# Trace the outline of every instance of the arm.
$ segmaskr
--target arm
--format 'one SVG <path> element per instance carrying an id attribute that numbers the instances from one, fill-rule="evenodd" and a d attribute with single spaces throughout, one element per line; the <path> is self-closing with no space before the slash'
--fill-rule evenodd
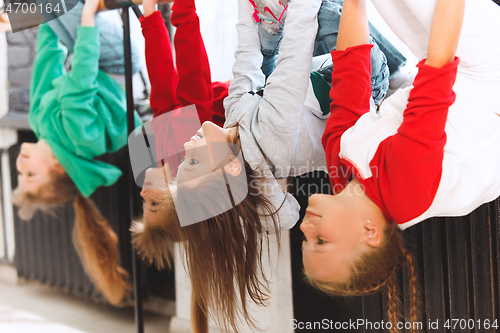
<path id="1" fill-rule="evenodd" d="M 58 77 L 64 74 L 64 63 L 67 53 L 59 41 L 59 39 L 47 23 L 40 25 L 37 38 L 37 51 L 33 66 L 33 71 L 30 84 L 30 116 L 37 111 L 41 99 L 46 92 L 52 89 L 52 81 Z"/>
<path id="2" fill-rule="evenodd" d="M 233 78 L 230 84 L 229 91 L 229 96 L 225 99 L 224 104 L 227 119 L 234 110 L 243 95 L 249 92 L 263 87 L 265 83 L 265 77 L 261 70 L 261 67 L 263 59 L 258 31 L 258 25 L 253 18 L 254 8 L 248 0 L 238 0 L 238 22 L 236 27 L 238 34 L 238 45 L 235 54 L 235 61 L 233 67 Z"/>
<path id="3" fill-rule="evenodd" d="M 428 51 L 429 58 L 418 63 L 419 73 L 415 79 L 414 86 L 410 94 L 402 123 L 395 135 L 382 142 L 372 162 L 382 166 L 378 186 L 385 205 L 389 206 L 392 216 L 396 221 L 405 222 L 423 213 L 432 203 L 441 180 L 443 158 L 446 141 L 446 134 L 445 129 L 449 107 L 455 102 L 455 94 L 453 90 L 459 59 L 453 57 L 459 37 L 459 33 L 463 18 L 463 12 L 464 0 L 453 1 L 451 6 L 448 1 L 438 0 L 433 23 L 433 27 L 430 33 Z M 408 206 L 409 199 L 413 209 L 401 209 Z"/>
<path id="4" fill-rule="evenodd" d="M 179 106 L 179 102 L 176 96 L 176 90 L 179 79 L 175 68 L 169 35 L 160 12 L 154 10 L 155 6 L 156 0 L 146 0 L 144 3 L 144 15 L 140 19 L 145 39 L 145 45 L 146 63 L 151 84 L 151 88 L 150 105 L 155 117 L 166 112 L 173 110 Z"/>
<path id="5" fill-rule="evenodd" d="M 317 33 L 317 14 L 321 4 L 320 0 L 309 1 L 303 0 L 298 0 L 290 3 L 284 28 L 283 37 L 275 70 L 269 77 L 264 91 L 264 95 L 258 106 L 254 120 L 262 124 L 262 131 L 272 130 L 281 135 L 290 135 L 292 140 L 300 129 L 300 121 L 309 84 L 310 70 L 315 37 Z"/>
<path id="6" fill-rule="evenodd" d="M 338 184 L 342 186 L 346 185 L 349 175 L 339 170 L 344 168 L 339 157 L 340 149 L 340 139 L 344 132 L 354 125 L 361 116 L 370 110 L 371 82 L 370 83 L 371 64 L 370 57 L 371 45 L 366 45 L 368 41 L 368 21 L 366 15 L 366 7 L 365 0 L 346 0 L 341 17 L 336 51 L 331 52 L 334 63 L 332 77 L 332 87 L 330 91 L 331 105 L 331 113 L 326 126 L 322 141 L 325 152 L 332 185 Z"/>
<path id="7" fill-rule="evenodd" d="M 89 154 L 93 157 L 104 153 L 106 145 L 103 133 L 102 125 L 98 120 L 98 115 L 95 103 L 95 100 L 98 90 L 97 76 L 99 72 L 98 66 L 100 53 L 99 31 L 98 27 L 93 26 L 95 11 L 97 8 L 97 0 L 87 0 L 83 9 L 81 25 L 77 27 L 77 37 L 75 42 L 73 58 L 71 64 L 71 69 L 65 77 L 61 92 L 60 99 L 63 121 L 67 134 L 71 137 L 72 141 L 82 143 L 91 144 L 93 148 L 89 147 L 88 151 L 79 153 L 83 155 Z M 96 151 L 90 152 L 97 147 L 103 151 Z"/>
<path id="8" fill-rule="evenodd" d="M 201 123 L 211 120 L 212 111 L 213 95 L 211 76 L 209 63 L 202 37 L 200 31 L 200 25 L 195 6 L 194 0 L 176 0 L 172 6 L 171 22 L 177 28 L 174 39 L 174 45 L 176 52 L 176 57 L 177 69 L 179 76 L 179 82 L 177 88 L 177 97 L 183 106 L 195 104 Z"/>
<path id="9" fill-rule="evenodd" d="M 447 1 L 438 0 L 436 6 L 435 12 L 431 28 L 429 39 L 427 61 L 424 63 L 428 65 L 439 68 L 449 63 L 453 62 L 457 48 L 463 20 L 465 8 L 465 0 L 455 0 L 451 3 Z"/>

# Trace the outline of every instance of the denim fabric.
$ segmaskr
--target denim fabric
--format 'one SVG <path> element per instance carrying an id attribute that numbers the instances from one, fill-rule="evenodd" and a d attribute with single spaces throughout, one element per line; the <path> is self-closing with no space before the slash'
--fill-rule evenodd
<path id="1" fill-rule="evenodd" d="M 324 0 L 318 14 L 318 33 L 315 42 L 314 56 L 328 53 L 335 48 L 337 40 L 338 30 L 343 2 L 343 0 Z M 369 25 L 370 34 L 386 57 L 389 70 L 391 74 L 395 72 L 406 63 L 406 58 L 370 23 Z"/>
<path id="2" fill-rule="evenodd" d="M 372 96 L 374 103 L 378 106 L 380 106 L 389 86 L 389 71 L 385 56 L 381 51 L 372 36 L 370 36 L 370 42 L 374 45 L 371 51 L 371 59 L 372 71 L 371 80 Z M 314 71 L 318 73 L 331 85 L 332 79 L 333 64 L 330 60 L 324 63 L 319 69 Z"/>
<path id="3" fill-rule="evenodd" d="M 370 33 L 373 38 L 376 42 L 379 47 L 386 57 L 390 73 L 391 74 L 395 73 L 399 68 L 405 65 L 407 60 L 387 39 L 371 24 L 369 24 Z"/>
<path id="4" fill-rule="evenodd" d="M 259 24 L 258 28 L 261 45 L 261 49 L 263 56 L 263 62 L 261 68 L 262 71 L 266 77 L 266 78 L 274 71 L 279 49 L 283 35 L 282 32 L 277 32 L 276 34 L 272 34 L 268 32 Z"/>
<path id="5" fill-rule="evenodd" d="M 319 56 L 328 53 L 336 47 L 339 26 L 343 0 L 323 0 L 318 13 L 318 32 L 315 40 L 315 44 L 313 56 Z M 370 43 L 374 44 L 371 53 L 372 75 L 371 79 L 372 87 L 372 96 L 376 105 L 380 105 L 387 91 L 389 84 L 389 77 L 390 73 L 386 57 L 379 47 L 375 37 L 370 36 Z M 259 24 L 259 35 L 261 43 L 261 50 L 264 57 L 263 64 L 261 68 L 266 77 L 271 74 L 274 69 L 277 56 L 282 37 L 281 31 L 273 35 L 264 30 Z M 333 69 L 333 65 L 331 61 L 326 61 L 316 72 L 323 76 L 328 83 L 331 83 L 331 76 Z M 399 53 L 385 38 L 381 39 L 385 44 L 385 49 L 393 51 L 393 60 L 400 61 L 400 57 L 395 56 Z M 400 66 L 401 62 L 398 62 L 396 68 Z M 381 37 L 380 33 L 376 31 L 377 35 Z M 402 59 L 407 60 L 401 55 Z"/>
<path id="6" fill-rule="evenodd" d="M 99 27 L 100 35 L 100 49 L 99 68 L 104 71 L 111 74 L 125 74 L 124 61 L 123 31 L 118 26 L 106 20 L 98 14 L 95 16 L 95 25 Z M 50 27 L 58 36 L 62 42 L 68 49 L 70 53 L 74 53 L 74 46 L 77 32 L 77 28 L 80 24 L 83 7 L 83 3 L 77 0 L 66 0 L 65 2 L 67 7 L 72 9 L 65 14 L 49 21 L 47 16 L 46 19 Z M 140 55 L 132 39 L 132 60 L 133 74 L 139 70 L 140 60 Z M 45 12 L 44 15 L 50 15 Z M 77 2 L 73 7 L 73 3 Z"/>

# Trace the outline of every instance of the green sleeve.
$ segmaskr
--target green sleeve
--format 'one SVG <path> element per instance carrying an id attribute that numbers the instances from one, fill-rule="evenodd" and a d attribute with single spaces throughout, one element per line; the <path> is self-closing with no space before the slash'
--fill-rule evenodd
<path id="1" fill-rule="evenodd" d="M 97 79 L 99 71 L 99 60 L 100 52 L 99 31 L 98 27 L 93 27 L 79 26 L 77 32 L 77 38 L 75 42 L 74 53 L 71 64 L 71 68 L 65 78 L 63 88 L 61 89 L 59 99 L 61 104 L 63 124 L 66 132 L 71 141 L 75 143 L 78 155 L 88 157 L 98 156 L 106 152 L 105 126 L 100 119 L 97 108 L 100 102 L 96 100 L 99 85 Z"/>
<path id="2" fill-rule="evenodd" d="M 39 26 L 37 41 L 37 52 L 34 62 L 32 76 L 30 84 L 30 118 L 37 116 L 40 101 L 44 94 L 53 88 L 52 81 L 65 73 L 64 62 L 67 55 L 67 51 L 59 41 L 59 39 L 47 23 Z"/>

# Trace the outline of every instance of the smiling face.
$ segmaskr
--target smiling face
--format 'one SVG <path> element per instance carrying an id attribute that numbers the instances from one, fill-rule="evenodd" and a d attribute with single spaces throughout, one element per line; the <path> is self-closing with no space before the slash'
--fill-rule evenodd
<path id="1" fill-rule="evenodd" d="M 194 180 L 209 174 L 230 158 L 231 152 L 227 143 L 231 143 L 235 141 L 236 133 L 236 128 L 225 129 L 218 126 L 211 122 L 204 122 L 200 130 L 192 137 L 190 141 L 184 144 L 185 154 L 184 160 L 179 167 L 177 175 L 177 182 L 182 183 Z"/>
<path id="2" fill-rule="evenodd" d="M 16 166 L 18 173 L 18 180 L 19 186 L 24 193 L 37 194 L 42 185 L 48 183 L 51 179 L 49 174 L 53 171 L 61 173 L 65 171 L 54 156 L 50 147 L 44 140 L 39 140 L 36 144 L 30 143 L 23 143 L 21 146 L 21 150 L 16 160 Z M 45 193 L 42 195 L 50 196 L 50 193 Z"/>

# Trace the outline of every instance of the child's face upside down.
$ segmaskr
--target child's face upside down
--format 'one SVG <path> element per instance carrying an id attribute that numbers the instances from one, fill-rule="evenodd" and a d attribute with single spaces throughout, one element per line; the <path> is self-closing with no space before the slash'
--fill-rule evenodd
<path id="1" fill-rule="evenodd" d="M 31 143 L 23 143 L 21 146 L 21 150 L 16 160 L 16 166 L 18 173 L 18 182 L 20 187 L 23 192 L 31 194 L 37 194 L 42 186 L 50 181 L 50 172 L 55 171 L 61 173 L 65 172 L 62 167 L 54 156 L 49 145 L 42 139 L 35 144 Z M 51 193 L 43 193 L 42 196 L 51 196 Z"/>
<path id="2" fill-rule="evenodd" d="M 340 193 L 336 195 L 314 194 L 309 199 L 309 204 L 300 227 L 305 237 L 302 248 L 304 268 L 309 276 L 319 281 L 340 283 L 348 281 L 353 266 L 361 255 L 380 244 L 381 238 L 385 225 L 385 220 L 379 210 L 363 191 L 359 191 L 360 183 L 355 179 Z"/>
<path id="3" fill-rule="evenodd" d="M 171 173 L 167 163 L 162 167 L 146 169 L 144 184 L 140 194 L 144 201 L 143 204 L 144 219 L 147 224 L 154 227 L 162 225 L 164 218 L 162 218 L 162 210 L 164 214 L 168 206 L 165 202 L 165 196 L 170 195 L 167 184 L 171 179 Z"/>
<path id="4" fill-rule="evenodd" d="M 178 184 L 195 180 L 207 175 L 215 170 L 230 158 L 231 152 L 227 143 L 234 142 L 236 134 L 236 128 L 222 128 L 211 122 L 203 122 L 202 126 L 190 140 L 184 144 L 185 154 L 184 160 L 178 168 L 177 179 Z"/>

